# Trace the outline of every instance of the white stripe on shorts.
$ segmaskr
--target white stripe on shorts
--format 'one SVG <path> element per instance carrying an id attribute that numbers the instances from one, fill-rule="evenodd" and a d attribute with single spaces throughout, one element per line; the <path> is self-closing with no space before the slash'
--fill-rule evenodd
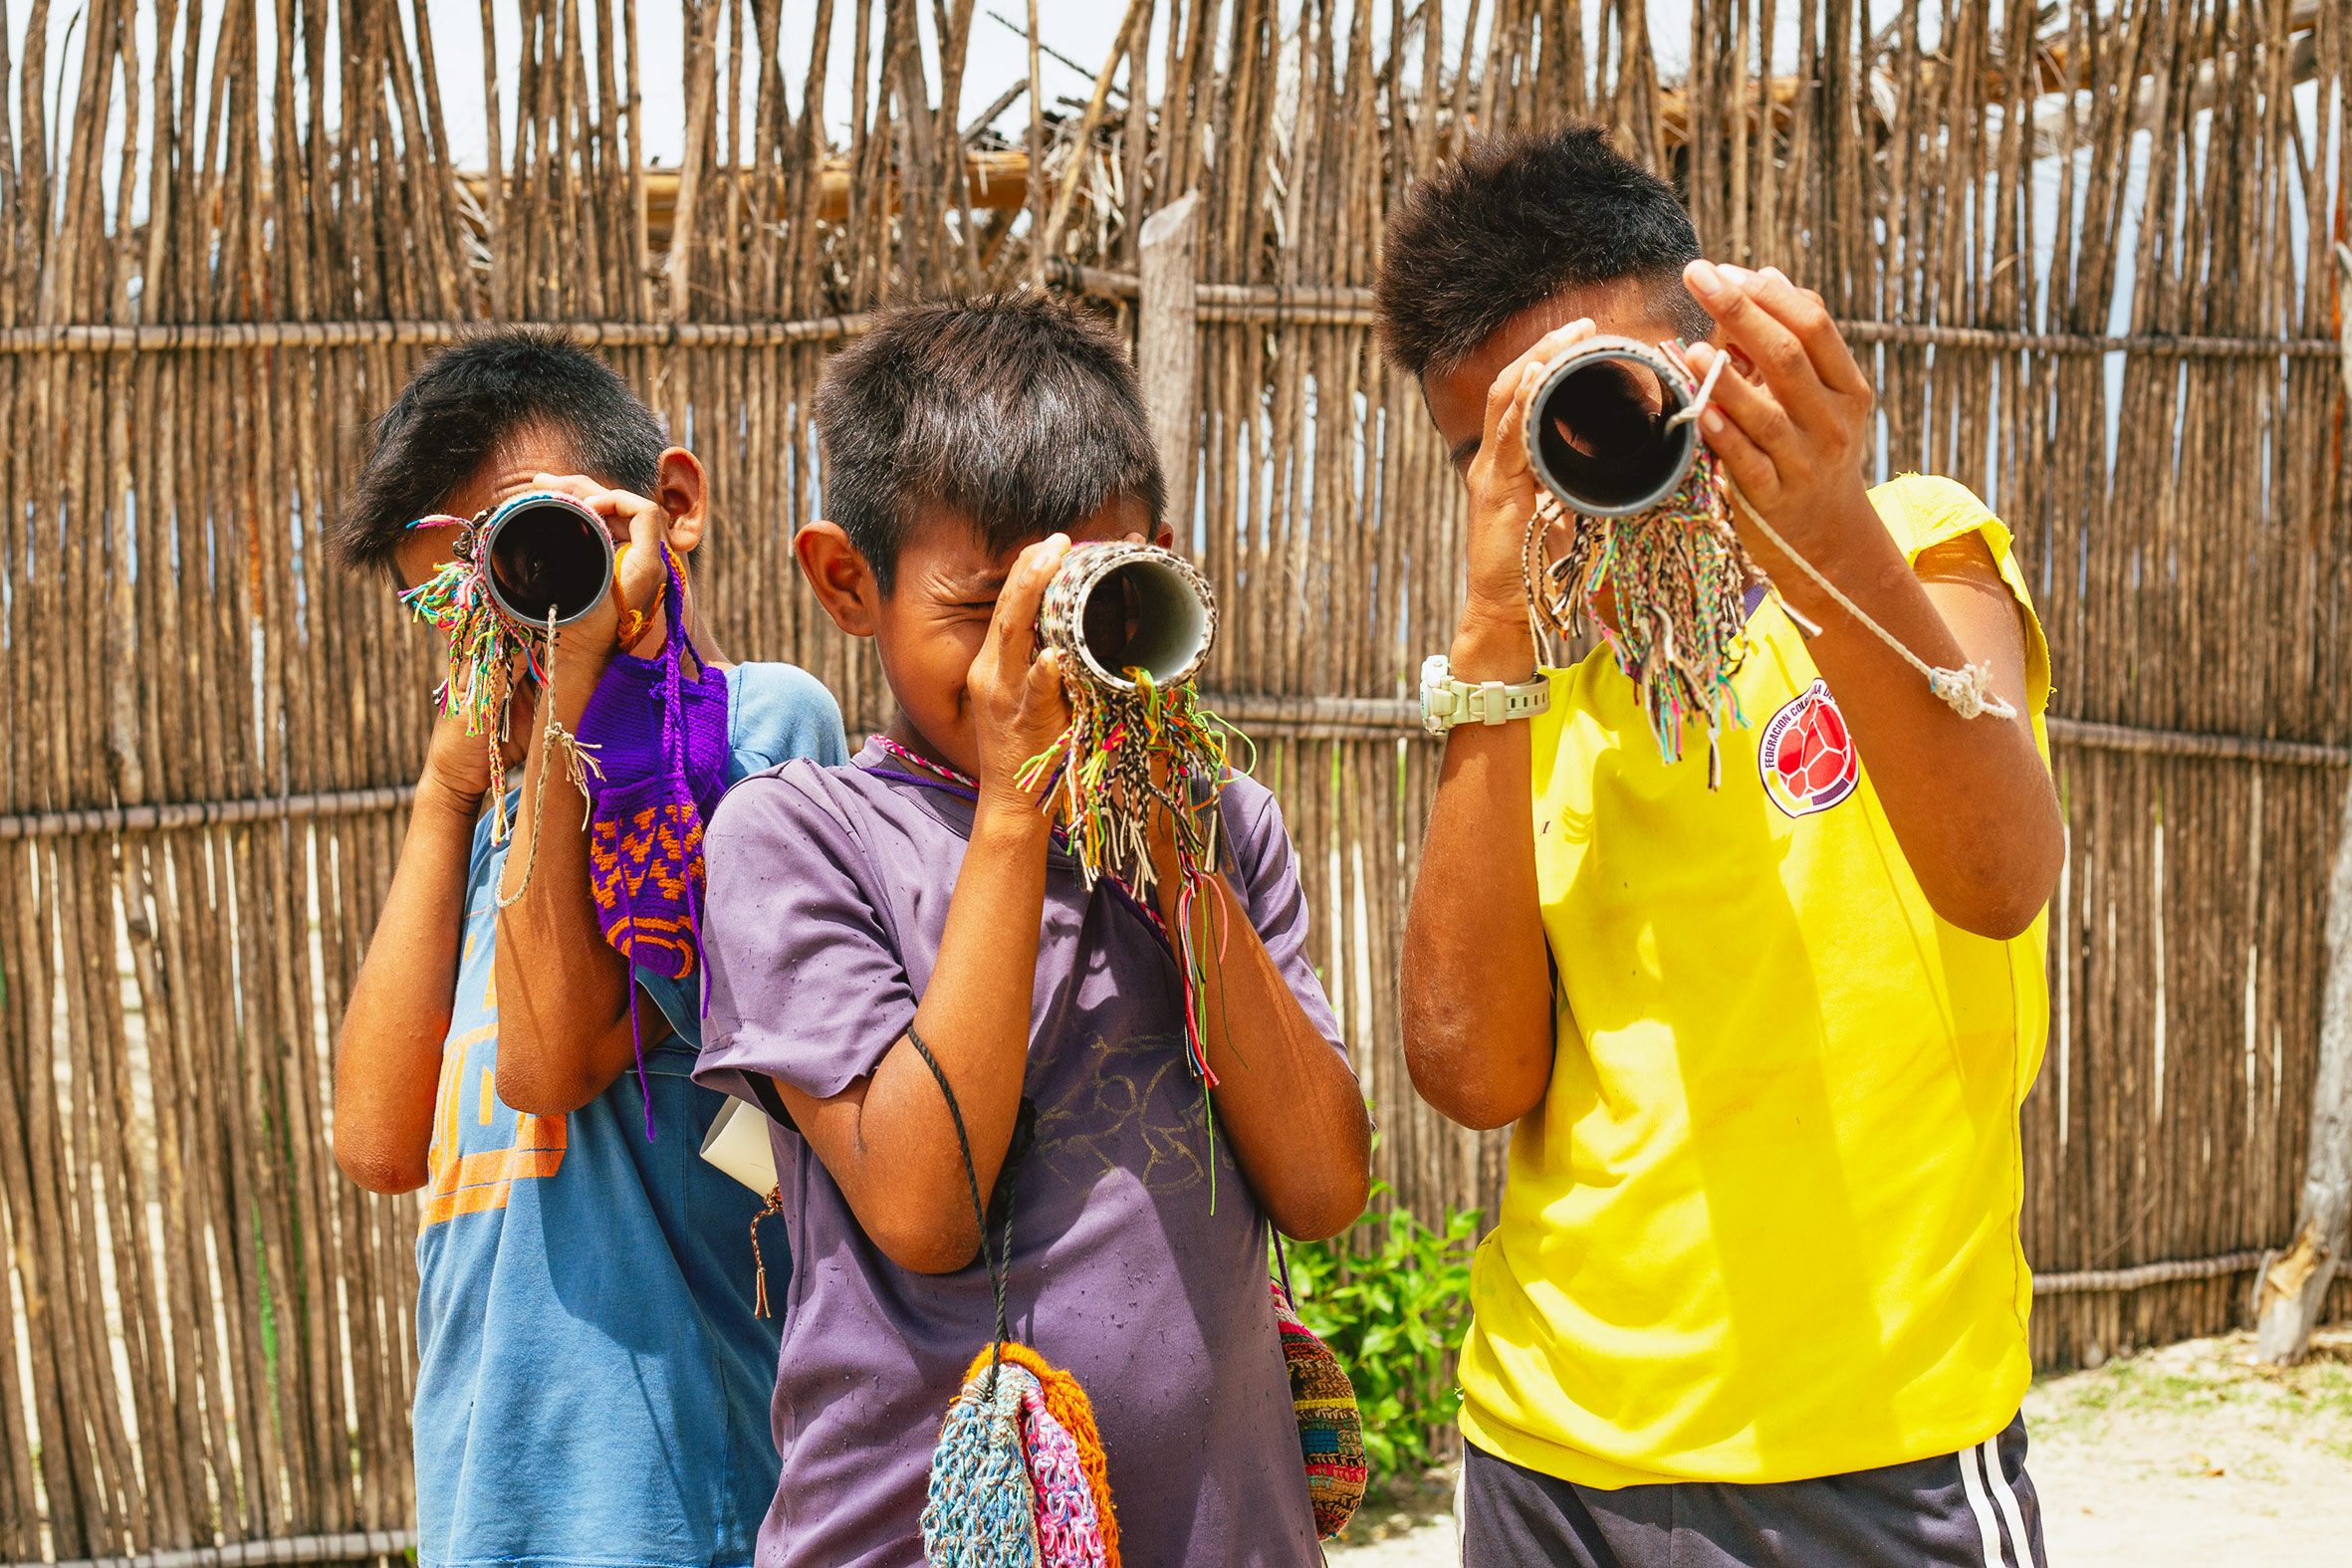
<path id="1" fill-rule="evenodd" d="M 1973 1446 L 1957 1454 L 1966 1495 L 1980 1533 L 1984 1564 L 1989 1568 L 2009 1568 L 2001 1550 L 1999 1530 L 1979 1464 L 1981 1447 Z"/>
<path id="2" fill-rule="evenodd" d="M 2006 1478 L 1999 1452 L 1998 1435 L 1985 1441 L 1980 1451 L 2000 1516 L 2008 1530 L 2010 1548 L 2018 1568 L 2031 1568 L 2031 1556 L 2020 1505 L 2012 1487 Z"/>

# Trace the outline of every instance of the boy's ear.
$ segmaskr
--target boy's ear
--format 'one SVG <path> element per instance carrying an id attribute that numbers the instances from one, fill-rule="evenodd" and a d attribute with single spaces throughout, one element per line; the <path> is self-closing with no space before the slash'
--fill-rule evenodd
<path id="1" fill-rule="evenodd" d="M 691 553 L 699 546 L 708 518 L 708 494 L 706 474 L 699 460 L 687 449 L 672 446 L 661 454 L 653 500 L 672 519 L 669 535 L 670 544 L 680 552 Z"/>
<path id="2" fill-rule="evenodd" d="M 821 605 L 842 631 L 852 636 L 871 637 L 876 631 L 880 593 L 872 568 L 838 524 L 821 519 L 804 526 L 793 539 L 794 553 Z"/>

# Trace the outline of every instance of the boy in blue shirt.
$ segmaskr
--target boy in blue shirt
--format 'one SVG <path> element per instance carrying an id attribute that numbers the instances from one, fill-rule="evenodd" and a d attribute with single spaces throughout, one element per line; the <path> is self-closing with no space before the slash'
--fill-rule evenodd
<path id="1" fill-rule="evenodd" d="M 698 970 L 673 981 L 635 969 L 601 935 L 590 894 L 588 836 L 575 790 L 557 777 L 535 823 L 543 757 L 539 686 L 519 671 L 500 770 L 523 764 L 511 838 L 491 844 L 489 747 L 456 716 L 437 719 L 391 888 L 345 1017 L 336 1062 L 335 1150 L 346 1175 L 376 1192 L 428 1189 L 419 1233 L 418 1375 L 414 1403 L 420 1561 L 435 1568 L 495 1563 L 718 1568 L 747 1563 L 780 1468 L 766 1421 L 778 1329 L 754 1315 L 753 1194 L 697 1157 L 723 1097 L 689 1080 L 700 1038 Z M 674 603 L 660 594 L 662 550 L 687 560 L 710 527 L 704 476 L 609 367 L 554 333 L 511 328 L 470 338 L 427 362 L 374 427 L 372 449 L 331 541 L 347 568 L 384 571 L 404 588 L 428 579 L 450 556 L 456 529 L 417 520 L 472 516 L 526 490 L 558 490 L 584 502 L 629 545 L 615 583 L 625 604 L 654 609 L 635 647 L 660 649 L 674 616 L 695 661 L 725 674 L 730 781 L 798 757 L 838 764 L 846 755 L 838 708 L 814 678 L 785 664 L 726 665 L 696 608 L 690 578 Z M 558 717 L 572 730 L 618 651 L 619 606 L 611 598 L 561 633 L 552 670 Z M 508 847 L 537 837 L 532 873 L 506 867 Z"/>

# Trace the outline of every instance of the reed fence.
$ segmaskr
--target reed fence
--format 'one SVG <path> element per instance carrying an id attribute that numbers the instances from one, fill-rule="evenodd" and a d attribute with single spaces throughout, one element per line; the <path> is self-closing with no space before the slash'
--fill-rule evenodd
<path id="1" fill-rule="evenodd" d="M 1134 0 L 1082 110 L 1027 84 L 965 80 L 973 0 L 686 1 L 683 76 L 640 82 L 634 1 L 519 0 L 524 48 L 462 83 L 435 71 L 435 34 L 455 13 L 405 0 L 89 0 L 52 59 L 49 0 L 34 0 L 0 130 L 0 1206 L 9 1309 L 0 1311 L 0 1560 L 155 1555 L 156 1567 L 376 1556 L 407 1540 L 415 1203 L 359 1192 L 331 1160 L 330 1041 L 389 877 L 426 733 L 427 636 L 319 548 L 362 429 L 428 349 L 480 321 L 560 321 L 606 352 L 710 468 L 716 505 L 706 581 L 729 652 L 805 664 L 868 727 L 887 700 L 872 662 L 818 615 L 789 561 L 789 536 L 820 504 L 809 401 L 825 350 L 891 296 L 1026 283 L 1070 289 L 1133 328 L 1145 219 L 1198 191 L 1192 423 L 1171 490 L 1228 610 L 1207 683 L 1253 734 L 1304 854 L 1322 966 L 1382 1124 L 1381 1173 L 1418 1209 L 1493 1205 L 1503 1145 L 1445 1125 L 1409 1093 L 1391 1006 L 1402 908 L 1437 762 L 1401 706 L 1418 655 L 1444 645 L 1460 589 L 1458 490 L 1417 398 L 1376 357 L 1365 304 L 1385 213 L 1434 163 L 1480 129 L 1596 116 L 1681 185 L 1713 254 L 1786 269 L 1830 300 L 1884 390 L 1885 468 L 1950 472 L 1993 497 L 2032 567 L 2055 662 L 2056 768 L 2072 833 L 2051 935 L 2052 1046 L 2026 1115 L 2025 1243 L 2044 1277 L 2032 1343 L 2046 1365 L 2241 1323 L 2252 1262 L 2291 1231 L 2314 1059 L 2325 870 L 2346 783 L 2348 477 L 2327 244 L 2347 223 L 2347 10 L 2324 0 L 2105 0 L 2062 7 L 1907 0 L 1883 26 L 1856 0 L 1694 0 L 1688 38 L 1656 39 L 1641 0 Z M 640 106 L 656 93 L 686 106 L 681 166 L 648 174 Z M 489 168 L 458 167 L 443 111 L 461 96 L 488 106 Z M 849 27 L 787 81 L 785 40 L 831 37 Z M 822 110 L 845 72 L 846 133 Z"/>

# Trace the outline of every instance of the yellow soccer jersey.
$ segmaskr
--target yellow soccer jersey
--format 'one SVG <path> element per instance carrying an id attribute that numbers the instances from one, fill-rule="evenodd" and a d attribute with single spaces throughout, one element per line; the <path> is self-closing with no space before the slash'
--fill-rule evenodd
<path id="1" fill-rule="evenodd" d="M 1662 764 L 1631 685 L 1602 650 L 1552 677 L 1550 710 L 1532 721 L 1536 852 L 1543 921 L 1558 970 L 1555 1064 L 1544 1103 L 1516 1129 L 1500 1224 L 1480 1249 L 1473 1272 L 1474 1323 L 1462 1359 L 1465 1435 L 1519 1465 L 1594 1487 L 1677 1480 L 1771 1482 L 1839 1473 L 1958 1451 L 2002 1429 L 2027 1388 L 2030 1282 L 2017 1232 L 2022 1174 L 2017 1115 L 2047 1037 L 2043 919 L 2006 944 L 1964 933 L 1935 915 L 1904 858 L 1834 703 L 1791 621 L 1768 599 L 1754 615 L 1736 692 L 1747 727 L 1726 726 L 1721 789 L 1710 793 L 1702 740 L 1680 764 Z M 1874 505 L 1908 555 L 1979 532 L 2024 610 L 2035 739 L 2049 690 L 2048 654 L 2004 527 L 1959 484 L 1911 476 L 1873 491 Z"/>

